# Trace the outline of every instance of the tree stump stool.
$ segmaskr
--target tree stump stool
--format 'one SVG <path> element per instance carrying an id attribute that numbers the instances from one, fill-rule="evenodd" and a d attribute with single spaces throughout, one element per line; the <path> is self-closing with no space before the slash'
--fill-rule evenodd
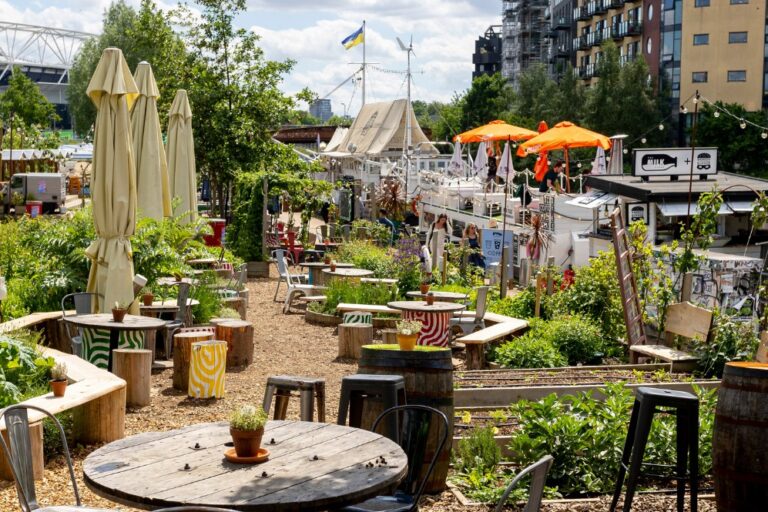
<path id="1" fill-rule="evenodd" d="M 342 321 L 343 324 L 373 324 L 373 317 L 372 313 L 356 311 L 352 311 L 343 314 Z"/>
<path id="2" fill-rule="evenodd" d="M 372 343 L 373 333 L 373 326 L 370 324 L 347 324 L 343 323 L 338 326 L 338 357 L 359 359 L 361 355 L 362 346 L 367 345 Z"/>
<path id="3" fill-rule="evenodd" d="M 34 480 L 42 480 L 44 469 L 44 457 L 43 426 L 41 421 L 29 425 L 29 432 L 31 448 L 31 453 L 28 454 L 32 460 L 33 476 Z M 3 450 L 0 450 L 0 479 L 7 481 L 14 481 L 13 473 Z M 2 434 L 4 440 L 7 446 L 10 446 L 7 430 L 3 429 Z"/>
<path id="4" fill-rule="evenodd" d="M 181 332 L 174 335 L 173 362 L 173 388 L 186 392 L 188 388 L 189 374 L 189 368 L 191 356 L 191 345 L 196 342 L 212 340 L 213 334 L 206 332 Z"/>
<path id="5" fill-rule="evenodd" d="M 195 398 L 223 398 L 225 391 L 225 375 L 227 355 L 227 342 L 218 340 L 205 341 L 192 343 L 189 371 L 188 396 Z"/>
<path id="6" fill-rule="evenodd" d="M 240 320 L 231 320 L 219 323 L 216 327 L 216 339 L 225 341 L 227 345 L 226 364 L 226 368 L 229 369 L 236 367 L 247 367 L 253 362 L 254 350 L 254 329 L 252 323 Z"/>
<path id="7" fill-rule="evenodd" d="M 382 342 L 385 344 L 398 344 L 397 337 L 397 329 L 382 329 L 381 332 Z"/>
<path id="8" fill-rule="evenodd" d="M 140 407 L 150 405 L 151 375 L 153 356 L 153 351 L 146 349 L 118 349 L 113 351 L 113 373 L 119 377 L 126 381 L 126 405 Z"/>
<path id="9" fill-rule="evenodd" d="M 246 315 L 247 303 L 242 297 L 238 296 L 236 297 L 227 297 L 221 299 L 222 306 L 230 308 L 235 310 L 240 314 L 241 320 L 246 320 Z"/>

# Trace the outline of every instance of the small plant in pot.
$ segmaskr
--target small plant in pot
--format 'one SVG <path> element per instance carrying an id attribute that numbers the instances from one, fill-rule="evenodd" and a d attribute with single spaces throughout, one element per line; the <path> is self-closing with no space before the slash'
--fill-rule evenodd
<path id="1" fill-rule="evenodd" d="M 68 383 L 67 374 L 67 365 L 63 362 L 57 362 L 51 370 L 51 376 L 50 383 L 54 397 L 63 397 Z"/>
<path id="2" fill-rule="evenodd" d="M 335 272 L 337 267 L 337 264 L 335 260 L 331 260 L 330 263 L 330 268 L 331 272 Z"/>
<path id="3" fill-rule="evenodd" d="M 433 305 L 435 300 L 434 294 L 431 292 L 430 292 L 426 294 L 425 300 L 427 305 Z"/>
<path id="4" fill-rule="evenodd" d="M 142 302 L 145 306 L 151 306 L 153 303 L 154 299 L 154 295 L 150 289 L 146 288 L 141 296 Z"/>
<path id="5" fill-rule="evenodd" d="M 327 254 L 324 257 L 324 264 L 329 265 L 331 264 L 332 259 L 329 254 L 325 253 Z"/>
<path id="6" fill-rule="evenodd" d="M 124 318 L 127 313 L 127 307 L 126 305 L 116 301 L 113 306 L 112 310 L 112 314 L 114 322 L 118 323 L 122 323 Z"/>
<path id="7" fill-rule="evenodd" d="M 423 326 L 421 322 L 417 321 L 401 321 L 396 323 L 398 344 L 401 350 L 408 351 L 414 350 L 421 330 Z"/>
<path id="8" fill-rule="evenodd" d="M 422 295 L 426 295 L 429 291 L 430 287 L 430 281 L 425 279 L 425 280 L 421 281 L 420 286 L 420 292 Z"/>
<path id="9" fill-rule="evenodd" d="M 235 451 L 238 457 L 254 457 L 258 455 L 259 450 L 264 432 L 264 428 L 267 421 L 267 414 L 263 408 L 247 405 L 239 408 L 233 412 L 230 418 L 230 433 L 233 440 Z"/>

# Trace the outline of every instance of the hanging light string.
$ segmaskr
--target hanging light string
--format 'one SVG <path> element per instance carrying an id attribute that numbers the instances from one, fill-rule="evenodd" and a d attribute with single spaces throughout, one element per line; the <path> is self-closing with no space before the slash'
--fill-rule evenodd
<path id="1" fill-rule="evenodd" d="M 746 129 L 747 125 L 752 126 L 761 130 L 761 137 L 764 139 L 768 138 L 768 126 L 764 126 L 751 121 L 743 117 L 736 115 L 724 107 L 719 105 L 705 97 L 699 96 L 698 100 L 703 102 L 710 106 L 714 111 L 714 117 L 720 117 L 720 115 L 725 114 L 738 121 L 741 129 Z M 698 99 L 694 98 L 694 102 Z M 684 104 L 680 106 L 683 108 Z"/>

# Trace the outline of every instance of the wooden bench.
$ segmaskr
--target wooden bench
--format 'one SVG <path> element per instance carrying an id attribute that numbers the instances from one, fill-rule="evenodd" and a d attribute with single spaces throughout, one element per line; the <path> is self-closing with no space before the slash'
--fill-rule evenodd
<path id="1" fill-rule="evenodd" d="M 46 336 L 47 345 L 62 350 L 69 350 L 70 345 L 69 340 L 64 331 L 66 327 L 62 325 L 62 311 L 52 311 L 50 312 L 39 312 L 2 323 L 0 323 L 0 333 L 9 333 L 21 329 L 44 330 Z M 66 312 L 69 315 L 75 314 L 74 309 Z"/>
<path id="2" fill-rule="evenodd" d="M 341 303 L 337 305 L 336 311 L 340 313 L 355 311 L 369 312 L 376 314 L 391 314 L 400 315 L 401 311 L 389 307 L 384 305 L 369 305 L 361 304 Z"/>
<path id="3" fill-rule="evenodd" d="M 43 348 L 43 355 L 52 357 L 58 362 L 64 362 L 67 366 L 67 373 L 70 381 L 64 397 L 56 398 L 50 393 L 29 399 L 21 403 L 40 407 L 55 415 L 71 409 L 74 413 L 74 439 L 83 444 L 107 443 L 124 437 L 125 427 L 126 381 L 107 371 L 101 369 L 74 355 L 65 353 L 49 348 Z M 39 429 L 40 447 L 32 456 L 39 460 L 33 464 L 42 468 L 42 429 Z M 31 424 L 41 421 L 45 415 L 30 409 L 29 418 Z M 0 477 L 11 479 L 11 474 L 3 457 Z M 4 422 L 0 422 L 0 431 L 5 429 Z"/>
<path id="4" fill-rule="evenodd" d="M 527 329 L 529 324 L 524 320 L 507 317 L 509 321 L 500 322 L 457 339 L 457 342 L 463 343 L 466 348 L 466 361 L 467 369 L 471 370 L 484 369 L 486 361 L 485 354 L 487 345 L 495 341 L 503 339 L 508 336 L 518 333 Z"/>
<path id="5" fill-rule="evenodd" d="M 322 302 L 326 300 L 328 298 L 324 295 L 305 295 L 298 297 L 296 300 L 300 302 Z"/>
<path id="6" fill-rule="evenodd" d="M 639 357 L 646 357 L 671 363 L 670 372 L 689 372 L 697 368 L 698 358 L 686 352 L 674 349 L 664 345 L 635 345 L 629 348 L 635 358 Z"/>

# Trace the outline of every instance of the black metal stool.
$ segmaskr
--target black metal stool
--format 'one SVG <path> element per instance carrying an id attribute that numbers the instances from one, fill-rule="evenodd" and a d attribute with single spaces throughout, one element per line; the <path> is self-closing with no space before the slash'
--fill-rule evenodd
<path id="1" fill-rule="evenodd" d="M 289 400 L 292 392 L 298 392 L 300 396 L 300 417 L 302 421 L 313 421 L 313 397 L 317 402 L 317 414 L 319 422 L 325 422 L 325 379 L 310 377 L 281 375 L 268 377 L 263 406 L 268 414 L 273 397 L 275 398 L 275 409 L 273 419 L 278 420 L 285 419 Z"/>
<path id="2" fill-rule="evenodd" d="M 676 461 L 676 473 L 672 478 L 677 480 L 677 511 L 684 512 L 685 480 L 689 480 L 691 500 L 690 512 L 697 512 L 698 470 L 698 421 L 699 401 L 695 395 L 687 392 L 645 387 L 637 389 L 613 499 L 609 511 L 613 512 L 618 502 L 627 469 L 629 473 L 623 508 L 624 512 L 630 511 L 640 472 L 644 452 L 654 415 L 658 407 L 675 409 L 676 419 L 677 454 Z M 671 467 L 666 465 L 644 464 L 648 466 Z M 665 475 L 651 475 L 662 478 L 671 478 Z M 691 468 L 686 472 L 686 464 Z"/>
<path id="3" fill-rule="evenodd" d="M 342 381 L 340 401 L 337 424 L 346 425 L 347 415 L 349 411 L 349 426 L 359 428 L 362 424 L 363 403 L 364 397 L 381 397 L 385 410 L 398 405 L 405 405 L 406 401 L 404 378 L 399 375 L 356 374 L 343 377 Z M 389 415 L 386 435 L 397 442 L 397 415 Z"/>

